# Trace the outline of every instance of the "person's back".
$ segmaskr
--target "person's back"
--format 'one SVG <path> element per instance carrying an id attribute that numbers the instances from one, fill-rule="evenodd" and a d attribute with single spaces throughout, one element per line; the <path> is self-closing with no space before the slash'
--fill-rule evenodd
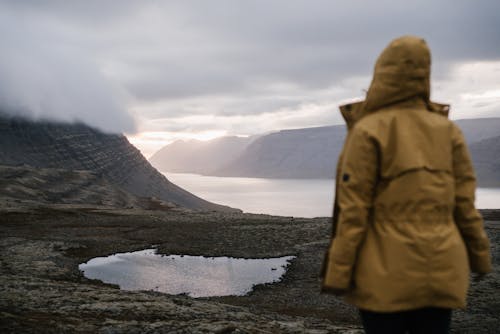
<path id="1" fill-rule="evenodd" d="M 423 40 L 413 37 L 403 37 L 392 42 L 384 51 L 377 62 L 374 77 L 365 101 L 355 106 L 352 117 L 356 122 L 352 124 L 340 163 L 334 219 L 335 236 L 329 249 L 323 283 L 323 290 L 346 293 L 346 299 L 361 309 L 365 324 L 375 314 L 394 315 L 396 311 L 421 312 L 434 308 L 441 308 L 435 314 L 443 310 L 465 307 L 469 268 L 476 272 L 485 273 L 491 270 L 488 240 L 483 230 L 481 217 L 474 207 L 475 179 L 463 137 L 457 127 L 447 119 L 448 106 L 432 103 L 429 99 L 430 54 Z M 343 107 L 343 111 L 349 121 L 349 108 Z M 441 319 L 449 318 L 449 312 L 445 312 Z"/>

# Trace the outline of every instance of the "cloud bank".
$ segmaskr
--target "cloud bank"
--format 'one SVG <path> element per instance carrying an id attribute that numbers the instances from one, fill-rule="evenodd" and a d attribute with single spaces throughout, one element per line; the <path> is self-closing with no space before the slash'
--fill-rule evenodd
<path id="1" fill-rule="evenodd" d="M 375 59 L 391 39 L 404 34 L 420 35 L 427 40 L 433 55 L 433 96 L 438 100 L 452 103 L 452 118 L 499 116 L 498 85 L 486 74 L 495 72 L 500 67 L 500 22 L 497 18 L 500 2 L 493 0 L 454 0 L 409 2 L 392 0 L 372 2 L 360 1 L 300 0 L 206 1 L 202 0 L 182 1 L 94 0 L 74 2 L 60 1 L 0 1 L 0 45 L 9 57 L 0 57 L 0 105 L 21 112 L 67 120 L 77 119 L 114 131 L 130 131 L 136 122 L 139 132 L 164 133 L 169 136 L 205 133 L 251 134 L 289 127 L 303 127 L 341 123 L 336 106 L 345 100 L 363 96 L 369 84 Z"/>
<path id="2" fill-rule="evenodd" d="M 19 21 L 20 17 L 9 17 L 4 11 L 0 16 L 1 55 L 0 60 L 0 111 L 5 114 L 30 118 L 71 122 L 82 122 L 98 128 L 104 131 L 120 133 L 124 131 L 131 132 L 135 131 L 135 121 L 125 108 L 125 94 L 100 72 L 99 68 L 85 52 L 77 47 L 67 46 L 49 38 L 54 37 L 54 31 L 45 31 L 49 27 L 36 24 L 23 24 Z"/>

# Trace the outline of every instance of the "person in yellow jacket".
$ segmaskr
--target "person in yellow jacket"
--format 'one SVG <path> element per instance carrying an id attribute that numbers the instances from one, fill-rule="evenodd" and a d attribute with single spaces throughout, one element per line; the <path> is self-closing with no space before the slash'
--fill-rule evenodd
<path id="1" fill-rule="evenodd" d="M 447 118 L 449 106 L 430 102 L 430 73 L 431 55 L 425 41 L 418 37 L 404 36 L 391 41 L 376 62 L 373 79 L 364 101 L 340 107 L 349 129 L 344 148 L 339 160 L 336 180 L 337 184 L 334 208 L 332 239 L 324 264 L 322 290 L 344 296 L 346 301 L 358 306 L 366 333 L 448 333 L 452 309 L 465 307 L 470 271 L 483 275 L 491 271 L 491 258 L 488 238 L 484 230 L 482 218 L 474 205 L 476 184 L 473 168 L 463 135 L 456 125 Z"/>

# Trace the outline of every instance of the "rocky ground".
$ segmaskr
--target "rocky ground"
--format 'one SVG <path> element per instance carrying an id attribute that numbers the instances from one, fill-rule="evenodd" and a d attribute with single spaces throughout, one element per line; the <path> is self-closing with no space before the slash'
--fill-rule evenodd
<path id="1" fill-rule="evenodd" d="M 329 242 L 330 224 L 327 218 L 305 219 L 234 213 L 196 213 L 179 210 L 149 211 L 136 209 L 124 210 L 76 206 L 23 207 L 19 206 L 0 208 L 0 333 L 85 332 L 114 333 L 361 333 L 358 317 L 354 309 L 333 296 L 319 294 L 319 273 L 323 255 Z M 194 299 L 184 296 L 174 296 L 153 292 L 128 292 L 119 290 L 116 286 L 104 284 L 84 278 L 77 265 L 94 257 L 149 248 L 157 244 L 160 253 L 254 258 L 297 255 L 281 283 L 257 287 L 249 296 Z M 492 243 L 495 271 L 481 282 L 473 284 L 470 293 L 468 310 L 454 312 L 453 333 L 495 333 L 500 327 L 500 249 L 500 210 L 483 212 L 487 220 L 486 227 Z"/>

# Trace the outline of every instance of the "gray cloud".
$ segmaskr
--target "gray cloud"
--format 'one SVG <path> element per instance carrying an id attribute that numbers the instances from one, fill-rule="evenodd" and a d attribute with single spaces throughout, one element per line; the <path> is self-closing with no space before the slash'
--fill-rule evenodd
<path id="1" fill-rule="evenodd" d="M 99 68 L 85 52 L 77 47 L 59 42 L 54 34 L 50 25 L 25 23 L 21 15 L 8 16 L 3 11 L 0 15 L 0 24 L 2 52 L 0 59 L 0 111 L 7 114 L 37 119 L 44 119 L 71 122 L 84 122 L 107 132 L 135 132 L 135 123 L 125 106 L 125 94 L 100 72 Z"/>
<path id="2" fill-rule="evenodd" d="M 133 122 L 123 106 L 142 105 L 135 114 L 147 119 L 213 114 L 222 116 L 257 115 L 285 110 L 303 112 L 302 106 L 309 103 L 327 104 L 354 96 L 360 96 L 368 84 L 374 61 L 385 45 L 393 38 L 403 34 L 415 34 L 425 37 L 433 51 L 434 77 L 441 80 L 450 79 L 450 73 L 457 64 L 475 61 L 500 60 L 500 22 L 496 17 L 500 9 L 500 2 L 495 0 L 485 1 L 449 0 L 439 2 L 428 0 L 413 2 L 383 0 L 375 2 L 357 1 L 303 0 L 203 1 L 96 1 L 0 1 L 0 10 L 8 21 L 1 26 L 0 35 L 3 51 L 22 46 L 25 53 L 33 56 L 22 64 L 17 57 L 0 58 L 0 88 L 9 86 L 0 93 L 2 107 L 15 105 L 12 100 L 22 102 L 27 111 L 70 120 L 77 116 L 90 123 L 112 124 L 123 130 L 128 130 Z M 38 74 L 21 95 L 19 86 L 33 73 Z M 82 107 L 72 113 L 61 107 L 71 103 Z M 39 70 L 27 71 L 27 64 L 39 64 Z M 356 81 L 365 85 L 355 86 L 350 80 L 354 77 L 362 79 Z M 133 102 L 117 93 L 121 89 Z M 101 115 L 108 115 L 113 122 L 101 119 Z M 147 109 L 149 105 L 157 103 L 158 107 Z M 45 87 L 46 91 L 36 89 L 37 85 Z M 40 60 L 35 54 L 44 54 Z"/>
<path id="3" fill-rule="evenodd" d="M 393 1 L 378 1 L 375 6 L 357 1 L 342 2 L 322 1 L 257 1 L 247 2 L 219 1 L 216 6 L 211 2 L 184 2 L 173 8 L 164 8 L 164 14 L 169 17 L 169 13 L 185 18 L 179 25 L 169 26 L 179 33 L 167 42 L 173 48 L 186 51 L 174 53 L 163 59 L 165 66 L 158 66 L 150 86 L 158 87 L 163 81 L 165 89 L 157 91 L 161 97 L 171 92 L 173 96 L 191 94 L 231 93 L 236 89 L 246 89 L 255 81 L 286 81 L 312 88 L 324 87 L 350 76 L 370 73 L 375 58 L 390 39 L 402 34 L 416 34 L 425 37 L 433 50 L 436 74 L 447 71 L 449 65 L 460 61 L 471 60 L 498 59 L 500 55 L 498 43 L 500 24 L 493 14 L 500 10 L 500 4 L 495 1 L 482 1 L 473 3 L 469 1 L 419 1 L 418 4 Z M 144 81 L 136 83 L 135 92 L 152 92 L 146 76 Z M 189 25 L 189 30 L 183 35 L 184 25 Z M 136 89 L 142 85 L 143 90 Z"/>

